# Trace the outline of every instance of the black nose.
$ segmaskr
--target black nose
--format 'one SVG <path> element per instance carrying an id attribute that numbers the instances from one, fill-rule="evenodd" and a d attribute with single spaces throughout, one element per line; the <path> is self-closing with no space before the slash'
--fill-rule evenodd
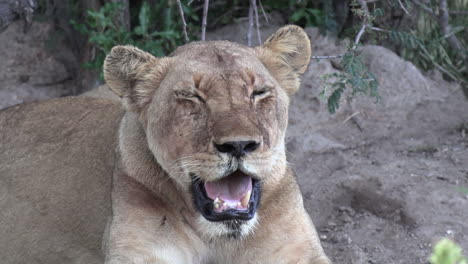
<path id="1" fill-rule="evenodd" d="M 250 152 L 252 152 L 256 150 L 260 145 L 260 143 L 252 140 L 248 141 L 231 141 L 220 144 L 214 143 L 215 146 L 218 151 L 223 153 L 227 153 L 232 155 L 236 157 L 240 157 Z"/>

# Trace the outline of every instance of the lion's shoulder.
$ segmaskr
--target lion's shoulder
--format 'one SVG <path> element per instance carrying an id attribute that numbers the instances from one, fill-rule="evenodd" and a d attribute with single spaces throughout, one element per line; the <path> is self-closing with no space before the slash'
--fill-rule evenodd
<path id="1" fill-rule="evenodd" d="M 107 219 L 110 214 L 110 193 L 111 175 L 114 162 L 114 151 L 116 144 L 116 133 L 121 114 L 120 103 L 103 99 L 86 97 L 68 97 L 25 104 L 10 107 L 0 111 L 0 208 L 2 212 L 0 248 L 12 253 L 2 255 L 2 263 L 23 263 L 33 259 L 42 263 L 58 263 L 67 258 L 80 259 L 87 263 L 103 263 L 95 257 L 100 255 L 100 243 Z M 58 248 L 64 253 L 50 254 L 51 248 Z M 76 236 L 69 233 L 71 229 L 82 235 Z M 78 256 L 68 256 L 69 252 L 75 252 Z M 14 252 L 24 252 L 19 255 Z M 74 250 L 67 251 L 68 247 Z"/>

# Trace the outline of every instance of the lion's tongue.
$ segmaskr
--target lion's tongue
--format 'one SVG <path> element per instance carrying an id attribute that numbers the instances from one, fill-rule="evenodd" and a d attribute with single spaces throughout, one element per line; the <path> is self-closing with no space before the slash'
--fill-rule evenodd
<path id="1" fill-rule="evenodd" d="M 205 186 L 206 193 L 209 198 L 214 200 L 218 198 L 231 204 L 236 204 L 241 201 L 244 196 L 248 193 L 250 194 L 252 190 L 252 178 L 249 176 L 239 171 L 237 171 L 232 174 L 218 181 L 212 182 L 206 182 L 204 188 Z"/>

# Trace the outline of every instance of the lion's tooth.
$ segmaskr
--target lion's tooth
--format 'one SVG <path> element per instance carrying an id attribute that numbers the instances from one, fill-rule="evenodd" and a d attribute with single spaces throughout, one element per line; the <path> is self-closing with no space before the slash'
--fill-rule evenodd
<path id="1" fill-rule="evenodd" d="M 221 202 L 218 196 L 214 201 L 214 203 L 213 201 L 214 207 L 215 209 L 219 209 Z"/>
<path id="2" fill-rule="evenodd" d="M 251 191 L 248 191 L 246 195 L 243 197 L 241 201 L 241 205 L 246 208 L 248 208 L 249 203 L 251 194 Z"/>

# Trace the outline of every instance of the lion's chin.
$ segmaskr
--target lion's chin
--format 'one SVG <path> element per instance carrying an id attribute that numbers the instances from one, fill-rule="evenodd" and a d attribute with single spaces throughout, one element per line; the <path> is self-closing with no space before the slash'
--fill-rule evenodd
<path id="1" fill-rule="evenodd" d="M 192 191 L 195 205 L 197 209 L 206 220 L 213 222 L 224 222 L 231 221 L 239 223 L 253 219 L 259 205 L 261 193 L 261 183 L 262 182 L 239 170 L 236 171 L 221 179 L 213 182 L 205 182 L 198 180 L 194 174 L 192 178 Z"/>
<path id="2" fill-rule="evenodd" d="M 197 224 L 198 230 L 202 233 L 205 238 L 212 239 L 243 239 L 247 237 L 254 232 L 256 226 L 258 222 L 258 217 L 256 213 L 251 220 L 228 220 L 220 222 L 216 222 L 208 221 L 204 216 L 200 215 L 197 220 Z"/>

